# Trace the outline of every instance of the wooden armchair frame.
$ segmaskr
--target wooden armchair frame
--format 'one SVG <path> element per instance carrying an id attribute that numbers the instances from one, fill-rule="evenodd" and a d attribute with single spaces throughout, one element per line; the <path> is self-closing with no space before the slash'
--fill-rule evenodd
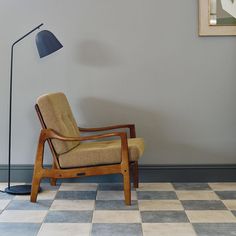
<path id="1" fill-rule="evenodd" d="M 68 178 L 78 178 L 84 176 L 91 176 L 111 174 L 123 174 L 125 204 L 130 205 L 131 203 L 131 197 L 130 174 L 130 167 L 133 166 L 133 175 L 134 187 L 137 188 L 138 186 L 138 161 L 130 163 L 129 160 L 129 154 L 128 147 L 127 136 L 126 132 L 117 132 L 105 133 L 96 135 L 76 137 L 66 137 L 61 135 L 55 131 L 51 129 L 47 129 L 38 105 L 35 105 L 35 108 L 40 120 L 42 127 L 39 138 L 37 150 L 32 183 L 31 196 L 31 202 L 36 202 L 41 180 L 43 178 L 50 178 L 51 185 L 55 185 L 57 179 Z M 119 137 L 121 140 L 121 163 L 115 164 L 104 165 L 83 167 L 64 169 L 61 168 L 59 163 L 58 158 L 52 143 L 51 140 L 55 139 L 63 141 L 79 141 L 81 142 L 91 140 L 96 140 L 103 139 L 109 137 Z M 136 138 L 135 129 L 135 125 L 131 124 L 126 124 L 124 125 L 110 126 L 106 127 L 96 128 L 78 128 L 82 132 L 96 132 L 105 131 L 124 128 L 129 128 L 130 132 L 130 138 Z M 51 150 L 53 158 L 53 163 L 52 168 L 44 168 L 43 165 L 44 148 L 46 140 L 47 141 Z"/>

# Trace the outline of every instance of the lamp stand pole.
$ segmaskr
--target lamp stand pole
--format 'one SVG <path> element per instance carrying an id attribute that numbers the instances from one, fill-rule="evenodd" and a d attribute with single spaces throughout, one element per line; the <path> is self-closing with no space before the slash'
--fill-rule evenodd
<path id="1" fill-rule="evenodd" d="M 26 195 L 31 193 L 31 185 L 21 185 L 11 186 L 11 133 L 12 111 L 12 87 L 13 69 L 13 65 L 14 47 L 15 45 L 30 34 L 34 32 L 36 30 L 40 28 L 43 24 L 44 23 L 42 23 L 14 42 L 11 47 L 11 58 L 10 77 L 10 86 L 9 113 L 9 131 L 8 150 L 8 186 L 5 190 L 6 193 L 17 195 Z"/>

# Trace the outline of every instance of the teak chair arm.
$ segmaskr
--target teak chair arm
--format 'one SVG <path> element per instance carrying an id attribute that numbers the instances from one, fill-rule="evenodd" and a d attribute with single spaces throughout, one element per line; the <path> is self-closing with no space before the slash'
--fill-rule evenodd
<path id="1" fill-rule="evenodd" d="M 120 124 L 122 125 L 117 125 L 104 127 L 92 128 L 86 128 L 78 127 L 81 132 L 94 132 L 105 131 L 124 128 L 129 128 L 130 132 L 130 138 L 134 138 L 136 137 L 135 124 Z"/>
<path id="2" fill-rule="evenodd" d="M 91 140 L 95 140 L 107 138 L 112 137 L 120 137 L 121 141 L 121 164 L 126 163 L 126 165 L 129 161 L 128 152 L 128 145 L 127 136 L 126 132 L 117 132 L 107 133 L 96 135 L 87 136 L 77 137 L 67 137 L 60 134 L 54 130 L 50 129 L 42 129 L 40 135 L 40 139 L 39 143 L 44 144 L 46 140 L 51 139 L 57 139 L 63 141 L 79 141 L 81 142 Z"/>

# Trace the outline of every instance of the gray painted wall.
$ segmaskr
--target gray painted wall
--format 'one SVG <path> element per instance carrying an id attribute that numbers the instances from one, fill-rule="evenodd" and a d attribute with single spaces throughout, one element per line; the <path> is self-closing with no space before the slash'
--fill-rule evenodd
<path id="1" fill-rule="evenodd" d="M 55 33 L 64 46 L 63 50 L 43 59 L 38 58 L 33 35 L 27 38 L 16 47 L 15 53 L 13 121 L 12 163 L 17 164 L 33 164 L 37 139 L 40 127 L 33 106 L 37 97 L 43 93 L 55 91 L 64 91 L 68 97 L 80 126 L 97 126 L 118 123 L 136 122 L 138 135 L 144 137 L 146 142 L 146 151 L 141 164 L 228 164 L 236 163 L 236 37 L 215 37 L 199 38 L 197 32 L 198 24 L 197 15 L 198 9 L 197 0 L 180 0 L 176 1 L 156 0 L 58 0 L 0 0 L 0 66 L 0 112 L 1 116 L 0 129 L 0 164 L 7 164 L 8 104 L 10 45 L 16 39 L 40 23 L 45 23 L 44 29 L 48 29 Z M 51 160 L 47 154 L 46 161 Z"/>

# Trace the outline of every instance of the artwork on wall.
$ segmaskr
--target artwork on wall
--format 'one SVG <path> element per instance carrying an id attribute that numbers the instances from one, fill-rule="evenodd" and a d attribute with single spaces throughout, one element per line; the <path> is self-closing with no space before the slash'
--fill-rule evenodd
<path id="1" fill-rule="evenodd" d="M 236 35 L 236 0 L 199 0 L 199 35 L 202 36 L 227 35 Z"/>

